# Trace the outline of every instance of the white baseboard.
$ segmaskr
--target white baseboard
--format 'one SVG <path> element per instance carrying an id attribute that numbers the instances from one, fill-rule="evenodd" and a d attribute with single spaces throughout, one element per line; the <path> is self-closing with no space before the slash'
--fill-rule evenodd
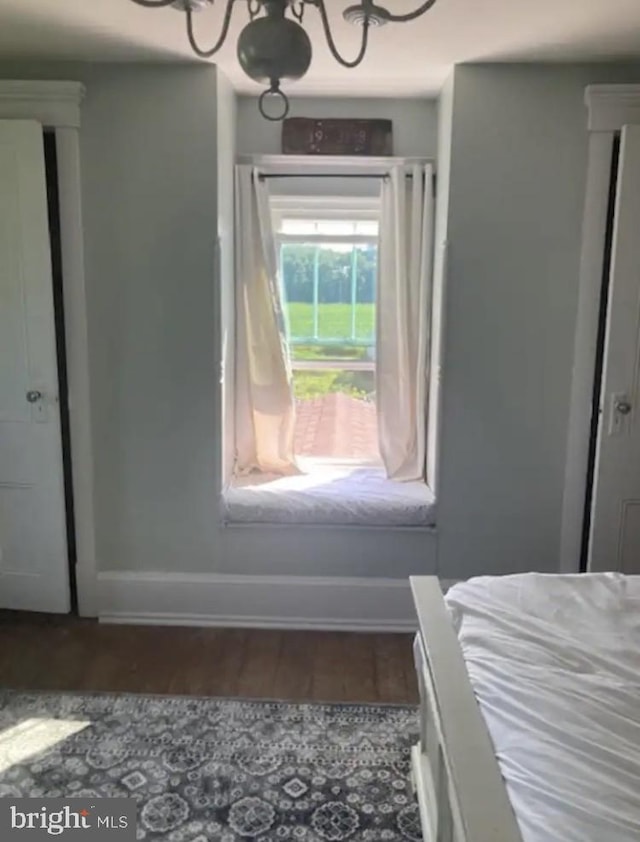
<path id="1" fill-rule="evenodd" d="M 117 623 L 359 631 L 412 632 L 418 629 L 408 579 L 230 575 L 226 574 L 187 574 L 107 571 L 99 574 L 99 618 L 101 622 Z"/>

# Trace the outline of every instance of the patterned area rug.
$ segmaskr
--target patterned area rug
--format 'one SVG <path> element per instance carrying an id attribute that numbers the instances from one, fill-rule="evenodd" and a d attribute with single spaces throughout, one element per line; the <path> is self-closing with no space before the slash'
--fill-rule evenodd
<path id="1" fill-rule="evenodd" d="M 296 704 L 168 697 L 58 694 L 30 694 L 2 691 L 0 695 L 0 797 L 132 797 L 138 801 L 138 839 L 150 842 L 237 842 L 241 840 L 293 840 L 297 842 L 369 842 L 422 839 L 418 812 L 409 781 L 410 748 L 417 738 L 417 717 L 414 707 Z"/>

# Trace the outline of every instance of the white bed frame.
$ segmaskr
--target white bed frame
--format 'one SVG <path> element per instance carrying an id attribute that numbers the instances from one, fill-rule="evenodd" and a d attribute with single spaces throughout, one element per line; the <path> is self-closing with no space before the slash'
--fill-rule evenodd
<path id="1" fill-rule="evenodd" d="M 457 636 L 451 622 L 438 577 L 410 577 L 421 632 L 416 645 L 416 664 L 420 694 L 420 740 L 412 752 L 412 778 L 419 804 L 424 842 L 522 842 L 522 838 L 494 752 L 489 733 L 474 695 Z"/>

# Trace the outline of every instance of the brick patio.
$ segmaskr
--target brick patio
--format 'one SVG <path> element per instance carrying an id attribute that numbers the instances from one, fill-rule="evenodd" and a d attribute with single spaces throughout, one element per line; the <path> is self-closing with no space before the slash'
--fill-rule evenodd
<path id="1" fill-rule="evenodd" d="M 374 403 L 354 398 L 342 393 L 337 392 L 313 399 L 296 402 L 295 452 L 297 456 L 342 459 L 379 460 L 378 449 L 376 408 Z"/>

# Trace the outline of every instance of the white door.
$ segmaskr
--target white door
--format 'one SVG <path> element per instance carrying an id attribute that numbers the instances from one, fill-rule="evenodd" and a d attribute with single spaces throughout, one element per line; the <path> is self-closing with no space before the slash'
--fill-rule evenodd
<path id="1" fill-rule="evenodd" d="M 640 573 L 640 126 L 626 126 L 622 133 L 611 263 L 608 307 L 600 407 L 600 417 L 595 470 L 589 558 L 589 569 L 593 571 L 616 570 L 626 573 Z"/>
<path id="2" fill-rule="evenodd" d="M 0 126 L 0 608 L 68 613 L 70 603 L 60 422 L 51 265 L 42 125 L 29 121 L 1 121 Z"/>

